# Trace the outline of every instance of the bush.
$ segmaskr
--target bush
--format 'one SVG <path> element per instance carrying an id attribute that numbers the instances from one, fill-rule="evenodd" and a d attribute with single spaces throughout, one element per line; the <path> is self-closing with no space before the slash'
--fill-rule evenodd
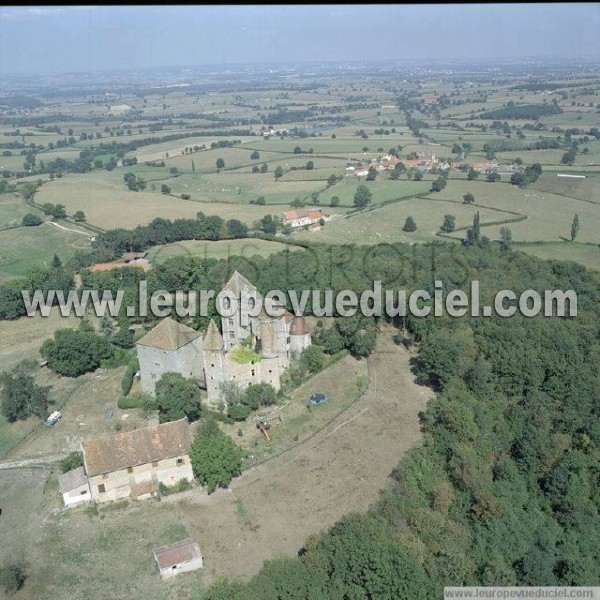
<path id="1" fill-rule="evenodd" d="M 123 375 L 122 381 L 121 383 L 122 393 L 125 397 L 129 392 L 131 390 L 137 369 L 131 366 L 128 366 Z"/>
<path id="2" fill-rule="evenodd" d="M 66 457 L 58 461 L 58 466 L 62 474 L 82 466 L 82 460 L 80 455 L 78 451 L 73 451 Z"/>
<path id="3" fill-rule="evenodd" d="M 243 421 L 249 416 L 251 412 L 251 408 L 247 405 L 241 404 L 234 404 L 228 407 L 228 416 L 235 421 Z"/>
<path id="4" fill-rule="evenodd" d="M 42 219 L 36 215 L 35 215 L 31 213 L 28 213 L 22 217 L 22 225 L 25 226 L 37 226 L 41 224 L 42 223 Z"/>
<path id="5" fill-rule="evenodd" d="M 0 587 L 2 587 L 7 595 L 12 595 L 21 589 L 26 579 L 26 574 L 24 565 L 16 562 L 11 562 L 0 567 Z"/>

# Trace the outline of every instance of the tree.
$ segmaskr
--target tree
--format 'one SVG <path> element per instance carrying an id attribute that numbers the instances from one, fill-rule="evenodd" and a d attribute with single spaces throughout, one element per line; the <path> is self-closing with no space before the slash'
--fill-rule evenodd
<path id="1" fill-rule="evenodd" d="M 354 205 L 359 208 L 363 208 L 371 202 L 372 198 L 372 193 L 366 186 L 361 184 L 357 188 L 354 197 Z"/>
<path id="2" fill-rule="evenodd" d="M 489 172 L 488 171 L 486 178 L 487 181 L 493 183 L 495 182 L 500 181 L 501 177 L 499 173 L 497 171 L 493 170 Z"/>
<path id="3" fill-rule="evenodd" d="M 416 181 L 421 181 L 423 178 L 423 174 L 422 172 L 417 170 L 414 174 L 413 176 L 413 180 Z"/>
<path id="4" fill-rule="evenodd" d="M 257 409 L 261 406 L 268 406 L 276 403 L 277 392 L 271 384 L 265 383 L 260 383 L 256 384 L 250 384 L 246 389 L 242 399 L 242 403 L 248 406 L 253 410 Z"/>
<path id="5" fill-rule="evenodd" d="M 335 207 L 339 206 L 340 202 L 340 198 L 337 196 L 333 196 L 330 201 L 330 205 L 331 207 Z"/>
<path id="6" fill-rule="evenodd" d="M 417 225 L 413 217 L 412 216 L 408 216 L 405 221 L 403 228 L 404 232 L 413 232 L 417 230 Z"/>
<path id="7" fill-rule="evenodd" d="M 214 419 L 208 418 L 200 425 L 193 441 L 190 456 L 193 471 L 195 476 L 210 494 L 218 487 L 226 488 L 232 479 L 241 474 L 242 454 L 241 449 L 224 433 L 220 429 Z"/>
<path id="8" fill-rule="evenodd" d="M 80 210 L 78 211 L 76 211 L 74 215 L 74 220 L 77 222 L 81 222 L 86 220 L 86 217 L 84 212 Z"/>
<path id="9" fill-rule="evenodd" d="M 113 357 L 114 349 L 111 344 L 92 330 L 85 327 L 76 330 L 70 329 L 61 329 L 55 332 L 53 339 L 49 339 L 44 342 L 40 350 L 41 354 L 48 362 L 48 366 L 57 373 L 71 377 L 76 377 L 88 371 L 96 369 L 102 361 Z"/>
<path id="10" fill-rule="evenodd" d="M 475 170 L 475 169 L 471 167 L 468 172 L 467 177 L 468 180 L 471 181 L 478 179 L 479 175 L 479 172 Z"/>
<path id="11" fill-rule="evenodd" d="M 233 239 L 244 238 L 248 236 L 248 228 L 246 224 L 242 222 L 237 219 L 231 219 L 227 221 L 227 228 L 228 236 Z"/>
<path id="12" fill-rule="evenodd" d="M 35 415 L 41 418 L 45 416 L 48 404 L 48 387 L 41 387 L 36 384 L 34 378 L 30 375 L 26 374 L 23 368 L 20 366 L 10 372 L 0 374 L 0 383 L 2 390 L 2 403 L 1 405 L 2 413 L 9 422 L 14 422 Z"/>
<path id="13" fill-rule="evenodd" d="M 501 247 L 504 251 L 510 249 L 510 245 L 512 240 L 512 231 L 508 228 L 503 226 L 500 230 L 500 235 Z"/>
<path id="14" fill-rule="evenodd" d="M 260 173 L 266 173 L 268 170 L 268 165 L 267 163 L 263 163 L 260 168 Z"/>
<path id="15" fill-rule="evenodd" d="M 28 213 L 23 216 L 22 221 L 22 225 L 27 227 L 40 225 L 42 223 L 42 219 L 36 215 L 35 215 L 31 213 Z"/>
<path id="16" fill-rule="evenodd" d="M 333 174 L 329 176 L 327 180 L 327 186 L 330 187 L 331 187 L 337 183 L 337 179 L 338 180 L 336 175 Z"/>
<path id="17" fill-rule="evenodd" d="M 574 163 L 576 158 L 576 150 L 572 148 L 562 156 L 561 161 L 562 164 L 571 165 L 571 167 Z"/>
<path id="18" fill-rule="evenodd" d="M 574 242 L 578 234 L 580 227 L 580 223 L 578 214 L 575 214 L 572 221 L 570 238 L 572 242 Z"/>
<path id="19" fill-rule="evenodd" d="M 161 187 L 161 193 L 167 195 L 171 193 L 171 188 L 166 184 L 162 184 Z"/>
<path id="20" fill-rule="evenodd" d="M 474 217 L 473 222 L 473 226 L 467 230 L 466 245 L 472 245 L 478 244 L 481 240 L 480 219 L 480 214 L 478 210 Z"/>
<path id="21" fill-rule="evenodd" d="M 274 175 L 275 179 L 278 179 L 283 176 L 284 172 L 282 167 L 283 166 L 279 165 L 275 168 Z"/>
<path id="22" fill-rule="evenodd" d="M 308 161 L 306 164 L 306 170 L 313 170 L 314 168 L 314 162 L 312 161 Z"/>
<path id="23" fill-rule="evenodd" d="M 456 218 L 455 216 L 448 214 L 444 216 L 444 221 L 440 229 L 444 232 L 449 233 L 455 230 Z"/>
<path id="24" fill-rule="evenodd" d="M 216 168 L 219 170 L 224 168 L 225 167 L 225 163 L 223 159 L 222 158 L 218 158 L 216 161 Z"/>
<path id="25" fill-rule="evenodd" d="M 200 400 L 200 391 L 197 382 L 192 379 L 187 379 L 178 373 L 166 373 L 161 378 L 156 385 L 156 399 L 159 412 L 159 419 L 161 423 L 177 420 L 186 417 L 191 421 L 197 420 L 200 416 L 201 409 Z"/>
<path id="26" fill-rule="evenodd" d="M 470 204 L 469 205 L 474 203 L 475 199 L 474 195 L 471 193 L 467 193 L 463 195 L 463 203 L 468 204 Z"/>
<path id="27" fill-rule="evenodd" d="M 315 345 L 311 345 L 303 350 L 300 360 L 301 365 L 307 369 L 311 373 L 316 373 L 323 369 L 325 362 L 325 358 L 322 349 Z"/>
<path id="28" fill-rule="evenodd" d="M 277 220 L 270 214 L 263 216 L 257 223 L 257 228 L 264 232 L 262 233 L 270 234 L 274 235 L 277 230 Z"/>
<path id="29" fill-rule="evenodd" d="M 432 192 L 438 192 L 443 190 L 446 186 L 447 181 L 445 177 L 440 176 L 436 180 L 432 182 L 431 189 Z"/>
<path id="30" fill-rule="evenodd" d="M 260 155 L 258 151 L 256 150 L 251 153 L 250 158 L 253 160 L 258 160 L 260 157 Z"/>

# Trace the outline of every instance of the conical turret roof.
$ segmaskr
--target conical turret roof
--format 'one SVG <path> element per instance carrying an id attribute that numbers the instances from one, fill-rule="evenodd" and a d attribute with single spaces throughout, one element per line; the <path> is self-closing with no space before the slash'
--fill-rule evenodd
<path id="1" fill-rule="evenodd" d="M 224 345 L 224 341 L 222 336 L 214 320 L 211 318 L 204 341 L 204 350 L 211 351 L 221 351 Z"/>

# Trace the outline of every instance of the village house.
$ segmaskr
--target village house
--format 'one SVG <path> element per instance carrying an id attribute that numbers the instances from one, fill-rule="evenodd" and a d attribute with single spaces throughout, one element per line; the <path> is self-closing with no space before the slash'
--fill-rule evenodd
<path id="1" fill-rule="evenodd" d="M 192 538 L 188 538 L 175 543 L 161 547 L 154 550 L 154 556 L 158 566 L 162 578 L 170 578 L 180 573 L 195 570 L 203 567 L 203 560 L 198 543 Z"/>
<path id="2" fill-rule="evenodd" d="M 150 498 L 156 494 L 159 484 L 173 486 L 183 479 L 193 480 L 193 473 L 189 455 L 191 447 L 191 438 L 188 421 L 185 419 L 147 427 L 106 437 L 82 441 L 83 462 L 92 498 L 95 502 L 105 502 L 127 498 L 140 499 Z"/>
<path id="3" fill-rule="evenodd" d="M 65 506 L 70 507 L 81 503 L 88 502 L 92 500 L 91 492 L 88 480 L 83 466 L 63 473 L 58 476 L 59 489 L 62 495 Z"/>
<path id="4" fill-rule="evenodd" d="M 288 225 L 293 228 L 296 228 L 310 225 L 325 217 L 321 209 L 313 209 L 311 210 L 300 210 L 286 211 L 282 213 L 282 223 L 284 226 Z"/>

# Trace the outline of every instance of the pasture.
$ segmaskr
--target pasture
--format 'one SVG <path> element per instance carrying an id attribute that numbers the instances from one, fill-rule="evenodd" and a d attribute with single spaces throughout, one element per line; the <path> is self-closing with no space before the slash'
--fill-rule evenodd
<path id="1" fill-rule="evenodd" d="M 281 243 L 258 239 L 241 239 L 237 240 L 203 241 L 189 240 L 153 247 L 149 252 L 149 256 L 152 263 L 159 264 L 173 257 L 197 256 L 206 259 L 212 258 L 217 259 L 226 259 L 232 256 L 241 256 L 245 258 L 250 258 L 257 255 L 264 257 L 288 249 L 295 251 L 303 251 L 302 248 L 291 246 Z"/>
<path id="2" fill-rule="evenodd" d="M 0 231 L 0 283 L 26 274 L 31 269 L 48 264 L 54 254 L 59 255 L 63 261 L 69 258 L 78 250 L 91 248 L 87 235 L 63 230 L 48 222 L 36 227 L 23 227 Z"/>
<path id="3" fill-rule="evenodd" d="M 179 218 L 194 218 L 199 210 L 208 215 L 218 215 L 225 219 L 236 218 L 250 224 L 271 211 L 268 206 L 241 205 L 232 203 L 218 203 L 188 201 L 162 194 L 147 191 L 135 192 L 127 189 L 122 179 L 123 170 L 117 172 L 94 172 L 83 175 L 69 175 L 44 185 L 36 195 L 36 202 L 64 203 L 70 215 L 79 210 L 84 211 L 90 224 L 106 229 L 121 227 L 128 228 L 146 224 L 158 217 L 174 219 Z"/>

